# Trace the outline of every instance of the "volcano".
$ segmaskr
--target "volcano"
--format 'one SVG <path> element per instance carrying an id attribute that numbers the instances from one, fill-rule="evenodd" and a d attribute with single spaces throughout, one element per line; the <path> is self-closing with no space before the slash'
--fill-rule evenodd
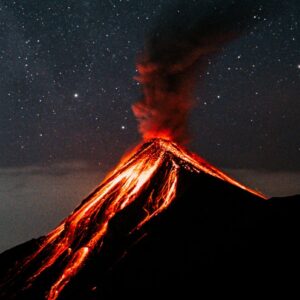
<path id="1" fill-rule="evenodd" d="M 224 286 L 224 292 L 237 292 L 236 285 L 254 291 L 265 289 L 267 281 L 282 287 L 291 272 L 299 267 L 299 248 L 296 237 L 299 229 L 299 196 L 266 200 L 264 196 L 234 180 L 196 155 L 190 153 L 182 147 L 170 141 L 162 139 L 153 139 L 132 150 L 91 194 L 56 228 L 46 236 L 28 242 L 3 253 L 0 257 L 1 299 L 88 299 L 109 299 L 149 295 L 154 297 L 158 295 L 175 296 L 179 293 L 200 295 L 205 291 L 213 294 L 216 287 Z M 292 278 L 289 282 L 291 291 L 293 284 Z"/>

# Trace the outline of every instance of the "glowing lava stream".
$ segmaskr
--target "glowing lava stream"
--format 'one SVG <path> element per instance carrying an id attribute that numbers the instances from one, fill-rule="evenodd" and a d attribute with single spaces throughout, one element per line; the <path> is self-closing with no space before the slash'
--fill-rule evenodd
<path id="1" fill-rule="evenodd" d="M 157 186 L 144 201 L 143 206 L 146 213 L 133 230 L 137 229 L 169 206 L 175 198 L 177 186 L 179 168 L 183 167 L 192 172 L 203 172 L 228 182 L 261 197 L 264 196 L 240 184 L 209 164 L 203 159 L 188 152 L 174 143 L 163 139 L 154 139 L 135 149 L 131 157 L 123 159 L 112 173 L 108 175 L 101 185 L 68 217 L 55 229 L 48 234 L 37 252 L 25 260 L 24 267 L 40 256 L 45 257 L 40 266 L 28 281 L 29 287 L 37 277 L 47 269 L 63 259 L 67 261 L 66 265 L 57 280 L 53 284 L 47 296 L 47 300 L 54 300 L 58 298 L 61 292 L 71 279 L 83 266 L 90 253 L 96 248 L 100 248 L 109 225 L 110 220 L 119 212 L 135 201 L 138 197 L 149 185 L 153 177 L 160 169 L 168 156 L 168 166 L 163 172 L 163 177 Z M 96 229 L 91 232 L 91 227 Z"/>

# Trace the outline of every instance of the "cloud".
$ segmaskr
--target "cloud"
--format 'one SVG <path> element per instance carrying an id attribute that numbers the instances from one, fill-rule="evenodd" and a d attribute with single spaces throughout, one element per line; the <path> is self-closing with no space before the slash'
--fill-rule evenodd
<path id="1" fill-rule="evenodd" d="M 195 101 L 193 96 L 198 71 L 204 72 L 210 57 L 223 51 L 224 45 L 240 36 L 256 23 L 257 19 L 252 15 L 261 15 L 262 7 L 255 1 L 244 0 L 243 3 L 222 1 L 218 5 L 218 9 L 209 2 L 198 1 L 188 4 L 180 4 L 177 9 L 177 13 L 169 17 L 169 13 L 162 17 L 163 22 L 158 24 L 149 37 L 143 54 L 140 58 L 137 67 L 139 74 L 136 79 L 143 85 L 143 99 L 133 105 L 132 109 L 139 123 L 139 130 L 145 140 L 157 137 L 166 138 L 176 142 L 183 143 L 189 141 L 188 130 L 188 118 Z"/>
<path id="2" fill-rule="evenodd" d="M 13 246 L 35 237 L 38 237 L 46 233 L 53 228 L 75 208 L 81 201 L 86 196 L 95 188 L 104 177 L 104 173 L 82 161 L 73 161 L 65 163 L 55 164 L 50 167 L 32 166 L 16 168 L 0 168 L 0 234 L 1 238 L 0 243 L 0 252 Z"/>
<path id="3" fill-rule="evenodd" d="M 32 238 L 46 234 L 71 212 L 101 181 L 106 173 L 94 167 L 83 161 L 73 161 L 56 164 L 49 167 L 33 166 L 9 168 L 0 168 L 0 252 Z M 270 196 L 283 196 L 295 194 L 300 194 L 300 172 L 280 172 L 249 170 L 245 169 L 226 169 L 225 172 L 249 186 L 257 189 Z"/>
<path id="4" fill-rule="evenodd" d="M 224 171 L 239 181 L 243 183 L 248 186 L 258 190 L 270 197 L 279 197 L 291 195 L 300 194 L 300 172 L 282 171 L 253 170 L 247 169 L 225 169 Z"/>

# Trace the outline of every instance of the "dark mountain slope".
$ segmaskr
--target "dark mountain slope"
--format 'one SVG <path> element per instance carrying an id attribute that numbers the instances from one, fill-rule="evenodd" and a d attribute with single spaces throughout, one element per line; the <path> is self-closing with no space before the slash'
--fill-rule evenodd
<path id="1" fill-rule="evenodd" d="M 214 179 L 197 176 L 184 176 L 183 186 L 189 186 L 169 209 L 148 225 L 145 230 L 148 234 L 130 249 L 125 257 L 110 270 L 101 275 L 99 271 L 103 265 L 103 259 L 98 257 L 91 261 L 80 275 L 64 291 L 61 299 L 73 299 L 77 294 L 84 299 L 114 299 L 118 297 L 127 298 L 145 295 L 155 297 L 162 295 L 170 298 L 185 294 L 185 299 L 194 299 L 193 295 L 215 295 L 219 294 L 241 296 L 248 294 L 257 295 L 279 293 L 299 295 L 297 277 L 296 275 L 300 266 L 299 245 L 297 238 L 300 226 L 298 214 L 300 210 L 300 197 L 275 198 L 267 201 L 259 199 L 248 193 Z"/>

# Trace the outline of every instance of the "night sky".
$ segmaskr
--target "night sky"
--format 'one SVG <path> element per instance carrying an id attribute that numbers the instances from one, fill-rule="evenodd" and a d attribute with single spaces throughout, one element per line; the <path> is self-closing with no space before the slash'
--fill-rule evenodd
<path id="1" fill-rule="evenodd" d="M 0 141 L 1 145 L 0 166 L 0 251 L 33 237 L 45 233 L 53 227 L 75 207 L 85 195 L 97 185 L 106 172 L 116 164 L 125 151 L 140 142 L 136 120 L 131 109 L 132 104 L 141 98 L 142 93 L 141 84 L 135 80 L 137 59 L 143 52 L 148 37 L 158 24 L 163 25 L 170 17 L 184 27 L 188 22 L 182 21 L 181 10 L 183 4 L 189 8 L 194 17 L 205 13 L 207 5 L 218 10 L 221 4 L 243 1 L 105 0 L 74 1 L 48 0 L 6 1 L 0 0 Z M 279 196 L 300 193 L 300 139 L 299 135 L 300 107 L 300 2 L 288 0 L 283 4 L 278 1 L 257 1 L 261 3 L 253 14 L 253 22 L 242 35 L 224 46 L 220 54 L 208 58 L 208 68 L 200 70 L 197 75 L 196 102 L 191 114 L 189 127 L 192 138 L 188 148 L 204 157 L 210 162 L 254 188 L 258 188 L 270 196 Z M 194 3 L 203 5 L 203 10 L 193 10 Z"/>

